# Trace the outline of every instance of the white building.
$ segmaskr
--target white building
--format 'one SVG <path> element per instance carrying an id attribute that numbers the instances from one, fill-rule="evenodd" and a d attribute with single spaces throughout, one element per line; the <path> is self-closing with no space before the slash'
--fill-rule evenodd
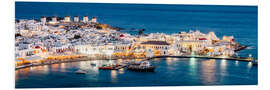
<path id="1" fill-rule="evenodd" d="M 64 21 L 65 22 L 70 22 L 71 20 L 70 21 L 70 16 L 65 16 Z"/>
<path id="2" fill-rule="evenodd" d="M 45 24 L 46 22 L 46 17 L 44 16 L 42 16 L 41 19 L 40 19 L 42 24 Z"/>
<path id="3" fill-rule="evenodd" d="M 84 16 L 83 18 L 83 22 L 86 23 L 88 22 L 88 16 Z"/>
<path id="4" fill-rule="evenodd" d="M 112 55 L 114 51 L 114 46 L 110 45 L 102 45 L 98 46 L 90 45 L 77 45 L 73 47 L 75 48 L 74 49 L 76 53 L 85 54 L 91 57 L 93 57 L 97 55 L 109 56 L 113 56 Z"/>
<path id="5" fill-rule="evenodd" d="M 97 18 L 95 17 L 94 16 L 91 20 L 92 23 L 97 23 Z"/>
<path id="6" fill-rule="evenodd" d="M 79 17 L 78 16 L 74 16 L 74 22 L 79 22 Z"/>

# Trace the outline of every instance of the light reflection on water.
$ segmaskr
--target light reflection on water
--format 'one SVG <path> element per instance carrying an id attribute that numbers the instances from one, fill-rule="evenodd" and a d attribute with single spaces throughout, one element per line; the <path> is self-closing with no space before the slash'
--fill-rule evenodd
<path id="1" fill-rule="evenodd" d="M 123 68 L 118 70 L 119 72 L 119 74 L 124 74 L 125 72 Z"/>
<path id="2" fill-rule="evenodd" d="M 190 66 L 194 66 L 191 68 L 196 68 L 196 58 L 190 58 Z"/>
<path id="3" fill-rule="evenodd" d="M 255 72 L 250 70 L 250 68 L 254 68 L 251 63 L 236 61 L 219 60 L 211 59 L 185 58 L 169 58 L 171 59 L 163 58 L 159 59 L 155 59 L 151 61 L 156 67 L 155 73 L 133 72 L 125 69 L 113 70 L 99 70 L 98 67 L 110 63 L 114 64 L 123 62 L 125 60 L 98 60 L 86 61 L 67 63 L 39 66 L 17 70 L 16 71 L 16 84 L 21 87 L 32 85 L 30 81 L 42 80 L 38 82 L 45 82 L 50 85 L 46 87 L 54 86 L 53 81 L 58 79 L 54 78 L 59 75 L 64 78 L 62 82 L 65 87 L 65 82 L 73 83 L 76 85 L 77 81 L 84 82 L 85 86 L 111 86 L 107 83 L 112 83 L 112 85 L 127 85 L 125 83 L 133 83 L 130 85 L 144 85 L 149 86 L 150 81 L 152 84 L 165 85 L 211 85 L 234 84 L 236 81 L 228 82 L 228 80 L 233 80 L 236 78 L 240 81 L 246 81 L 242 84 L 257 84 L 257 76 L 256 78 L 257 73 L 255 68 Z M 80 69 L 86 70 L 88 73 L 84 75 L 78 75 L 74 72 Z M 46 76 L 47 79 L 36 79 L 36 76 Z M 252 81 L 242 80 L 242 76 L 247 78 L 251 78 Z M 90 65 L 94 63 L 97 65 Z M 133 61 L 139 61 L 138 59 Z M 250 75 L 254 75 L 256 76 L 248 76 Z M 86 84 L 90 82 L 92 84 Z M 49 73 L 53 72 L 53 74 Z M 179 82 L 179 84 L 176 83 Z"/>
<path id="4" fill-rule="evenodd" d="M 202 68 L 201 78 L 204 84 L 215 84 L 216 82 L 215 83 L 216 79 L 215 75 L 216 73 L 216 60 L 212 59 L 208 60 L 206 60 L 202 61 L 201 67 L 199 68 Z"/>
<path id="5" fill-rule="evenodd" d="M 248 68 L 250 69 L 252 66 L 252 62 L 248 62 Z"/>
<path id="6" fill-rule="evenodd" d="M 170 65 L 172 62 L 172 58 L 167 58 L 166 63 L 168 65 Z"/>
<path id="7" fill-rule="evenodd" d="M 221 70 L 222 72 L 226 72 L 227 64 L 226 62 L 228 61 L 224 59 L 221 60 L 221 64 L 220 67 L 221 65 Z"/>
<path id="8" fill-rule="evenodd" d="M 117 74 L 116 70 L 111 70 L 111 71 L 110 75 L 111 73 L 111 78 L 112 82 L 117 82 Z"/>
<path id="9" fill-rule="evenodd" d="M 189 71 L 191 75 L 196 75 L 197 71 L 197 66 L 196 62 L 197 64 L 196 58 L 190 58 L 189 61 L 189 68 L 190 66 Z"/>
<path id="10" fill-rule="evenodd" d="M 60 66 L 60 71 L 62 72 L 66 72 L 66 68 L 65 70 L 66 66 L 65 63 L 61 63 Z"/>
<path id="11" fill-rule="evenodd" d="M 239 61 L 235 61 L 235 65 L 238 66 L 240 65 L 238 65 Z"/>

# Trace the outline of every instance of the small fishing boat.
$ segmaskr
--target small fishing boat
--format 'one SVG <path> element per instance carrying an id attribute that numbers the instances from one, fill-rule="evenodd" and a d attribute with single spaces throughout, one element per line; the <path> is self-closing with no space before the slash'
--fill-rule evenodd
<path id="1" fill-rule="evenodd" d="M 155 66 L 152 66 L 149 61 L 143 61 L 143 63 L 142 61 L 140 65 L 129 65 L 127 68 L 127 70 L 135 71 L 142 72 L 154 72 Z"/>
<path id="2" fill-rule="evenodd" d="M 77 69 L 76 74 L 86 74 L 88 72 L 84 70 L 78 70 Z"/>

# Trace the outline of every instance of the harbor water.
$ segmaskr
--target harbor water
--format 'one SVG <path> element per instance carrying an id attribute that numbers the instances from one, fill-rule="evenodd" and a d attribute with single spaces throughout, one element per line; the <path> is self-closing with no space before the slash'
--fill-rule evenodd
<path id="1" fill-rule="evenodd" d="M 258 57 L 257 50 L 258 35 L 257 14 L 257 6 L 228 6 L 206 5 L 180 5 L 142 4 L 116 4 L 84 3 L 66 3 L 28 2 L 15 2 L 15 16 L 16 20 L 21 19 L 38 19 L 42 16 L 51 16 L 56 15 L 62 17 L 68 15 L 72 17 L 78 15 L 81 20 L 83 15 L 94 16 L 98 17 L 98 22 L 124 28 L 123 32 L 126 32 L 132 34 L 138 34 L 132 30 L 135 29 L 145 29 L 144 33 L 156 33 L 156 32 L 169 34 L 192 30 L 199 30 L 204 33 L 207 33 L 211 31 L 215 32 L 218 37 L 222 38 L 223 35 L 234 36 L 236 42 L 241 44 L 251 46 L 246 49 L 238 52 L 238 56 L 247 57 L 249 53 L 256 58 Z M 164 58 L 150 61 L 157 66 L 155 73 L 145 73 L 128 71 L 124 69 L 108 71 L 98 70 L 96 66 L 92 66 L 89 64 L 93 61 L 86 61 L 39 66 L 16 70 L 16 88 L 45 87 L 51 88 L 54 87 L 95 87 L 118 86 L 160 86 L 207 85 L 257 85 L 257 67 L 252 66 L 251 62 L 246 62 L 214 59 L 182 58 Z M 84 69 L 88 71 L 88 73 L 84 75 L 78 75 L 73 72 L 79 69 Z M 120 61 L 118 60 L 112 61 L 101 60 L 93 62 L 100 63 L 115 63 Z"/>
<path id="2" fill-rule="evenodd" d="M 104 64 L 112 64 L 116 63 L 123 62 L 123 60 L 100 60 L 86 61 L 67 63 L 56 64 L 26 68 L 17 70 L 16 73 L 16 88 L 47 88 L 70 87 L 113 87 L 118 86 L 122 87 L 137 86 L 182 86 L 205 85 L 257 85 L 257 66 L 252 66 L 251 62 L 236 61 L 230 60 L 201 59 L 195 58 L 161 58 L 157 59 L 151 60 L 151 63 L 156 66 L 155 72 L 136 72 L 127 70 L 123 68 L 118 70 L 99 70 L 97 66 L 101 66 Z M 78 74 L 74 73 L 78 70 L 84 70 L 88 72 L 85 74 Z M 97 64 L 95 66 L 91 65 L 93 63 Z"/>

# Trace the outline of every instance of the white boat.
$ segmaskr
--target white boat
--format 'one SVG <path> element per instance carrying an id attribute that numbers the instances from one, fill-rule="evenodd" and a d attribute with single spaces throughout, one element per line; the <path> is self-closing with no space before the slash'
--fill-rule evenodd
<path id="1" fill-rule="evenodd" d="M 133 64 L 134 65 L 129 65 L 127 68 L 127 70 L 137 71 L 142 72 L 154 72 L 155 66 L 152 66 L 149 61 L 145 61 L 141 62 L 139 65 L 135 65 Z"/>

